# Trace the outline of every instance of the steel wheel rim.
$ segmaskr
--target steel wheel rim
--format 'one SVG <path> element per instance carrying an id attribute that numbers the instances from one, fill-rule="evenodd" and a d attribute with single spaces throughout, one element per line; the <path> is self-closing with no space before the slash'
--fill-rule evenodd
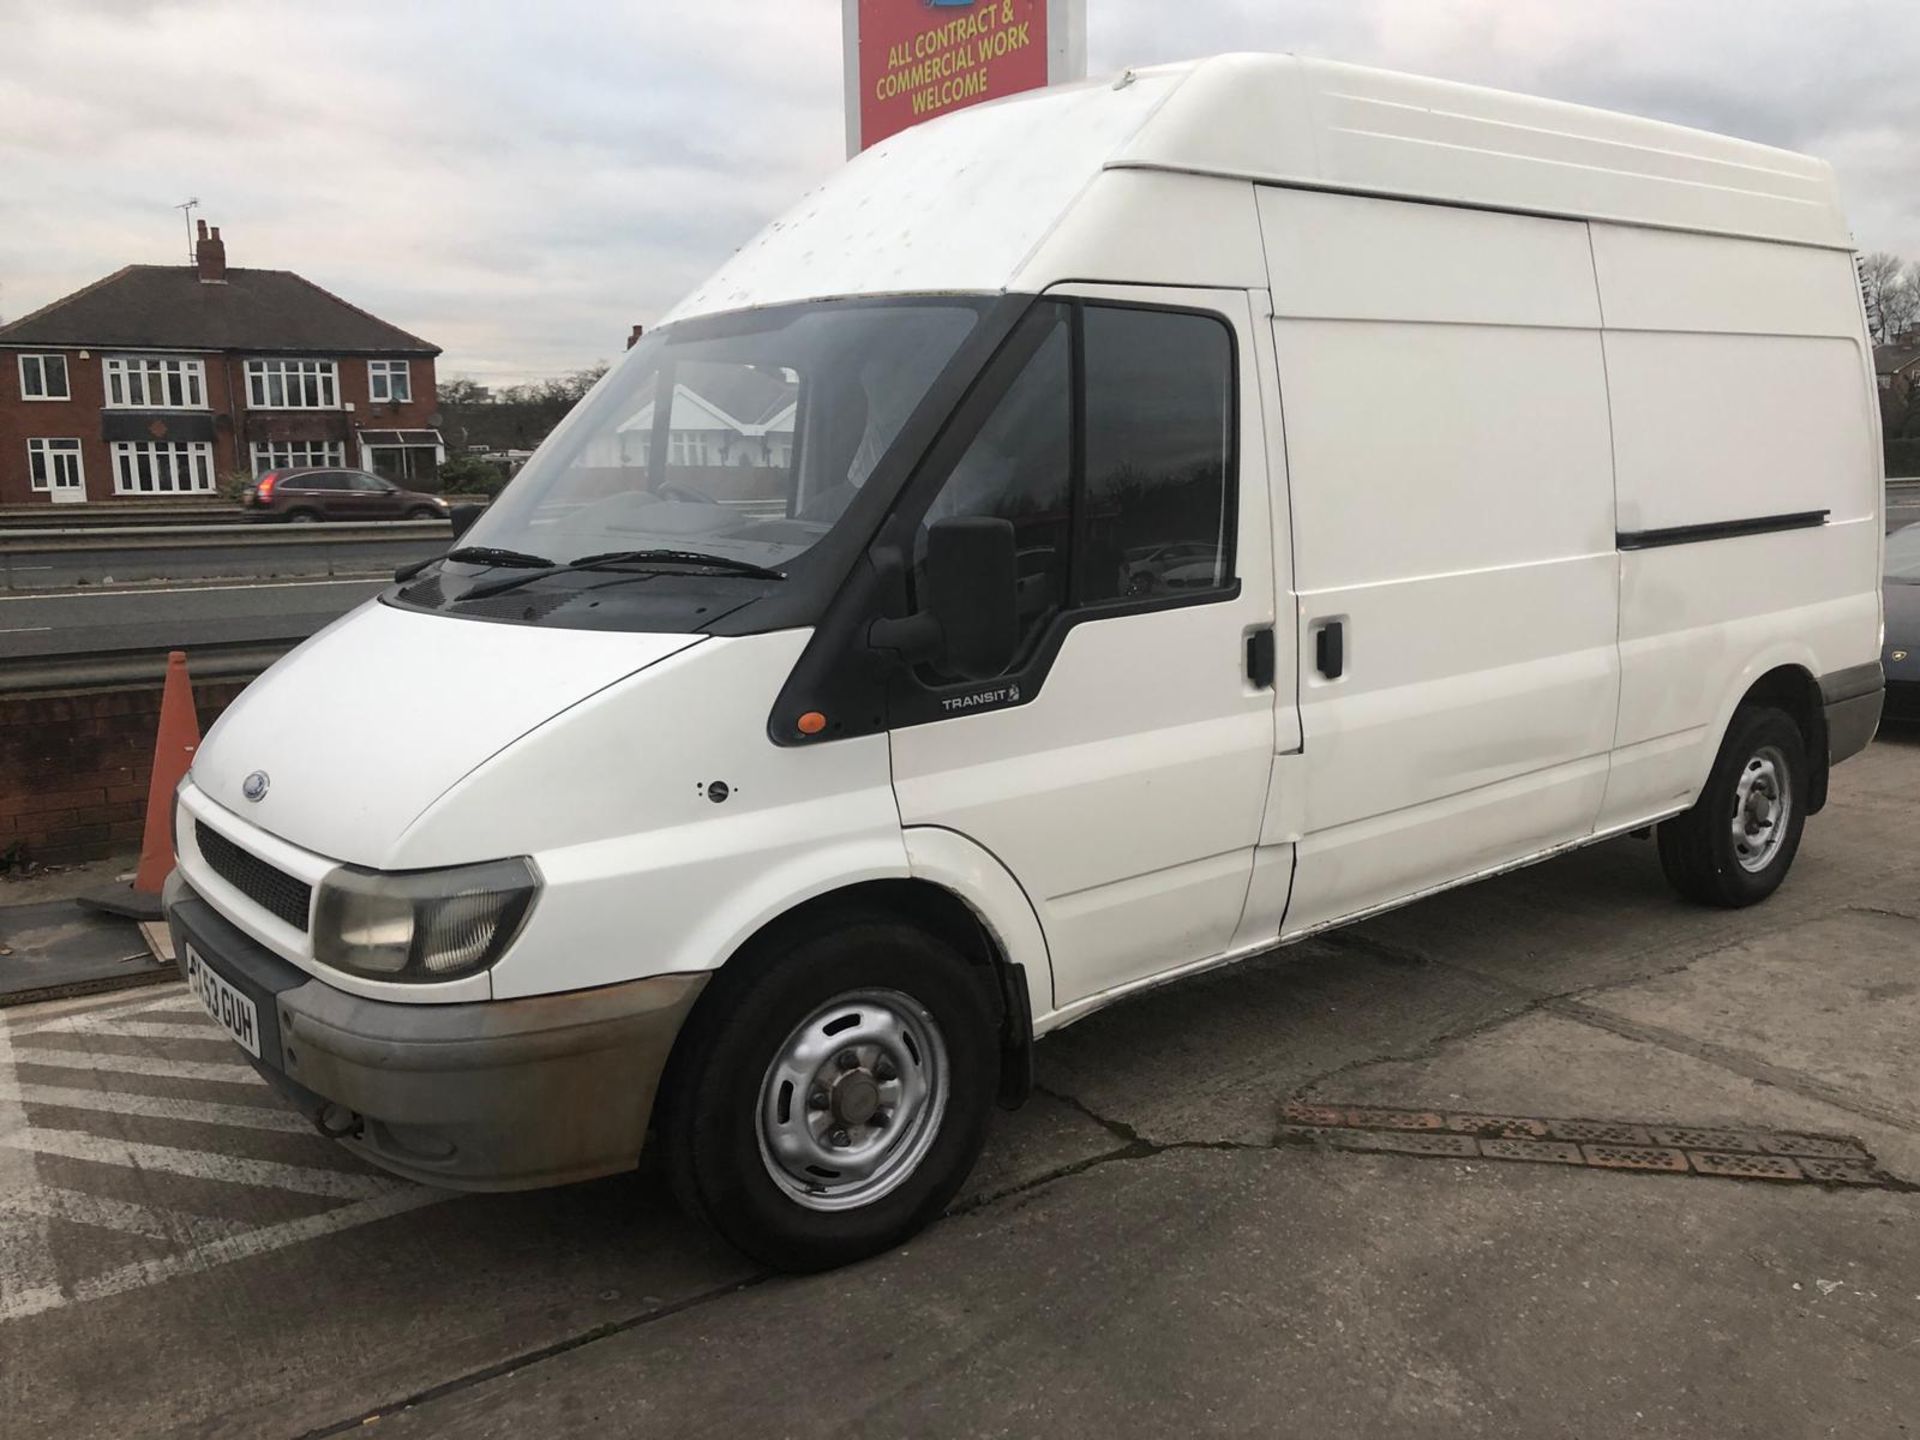
<path id="1" fill-rule="evenodd" d="M 767 1173 L 788 1197 L 809 1210 L 840 1211 L 868 1205 L 897 1188 L 915 1172 L 938 1134 L 950 1091 L 950 1073 L 942 1032 L 929 1011 L 910 995 L 889 988 L 846 992 L 818 1008 L 788 1034 L 764 1074 L 755 1118 L 759 1149 Z"/>
<path id="2" fill-rule="evenodd" d="M 1785 755 L 1775 746 L 1764 746 L 1748 758 L 1737 781 L 1730 827 L 1735 858 L 1744 870 L 1753 874 L 1764 870 L 1775 860 L 1785 840 L 1792 803 Z"/>

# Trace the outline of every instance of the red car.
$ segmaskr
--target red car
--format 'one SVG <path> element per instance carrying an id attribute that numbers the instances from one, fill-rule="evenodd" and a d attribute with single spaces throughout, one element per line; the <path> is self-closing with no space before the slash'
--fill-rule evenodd
<path id="1" fill-rule="evenodd" d="M 244 492 L 242 503 L 252 518 L 308 524 L 325 520 L 364 521 L 395 519 L 446 519 L 450 513 L 450 503 L 441 496 L 406 490 L 371 472 L 338 468 L 305 468 L 268 471 Z"/>

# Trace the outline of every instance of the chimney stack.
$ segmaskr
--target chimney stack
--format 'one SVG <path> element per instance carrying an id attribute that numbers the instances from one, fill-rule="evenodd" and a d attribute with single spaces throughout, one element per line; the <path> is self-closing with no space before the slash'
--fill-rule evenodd
<path id="1" fill-rule="evenodd" d="M 226 283 L 226 261 L 224 245 L 221 239 L 219 227 L 213 227 L 210 232 L 205 220 L 198 221 L 198 237 L 195 248 L 196 266 L 199 280 L 203 283 Z"/>
<path id="2" fill-rule="evenodd" d="M 631 326 L 629 336 L 626 343 L 626 348 L 631 349 L 642 337 L 644 327 L 638 323 Z"/>

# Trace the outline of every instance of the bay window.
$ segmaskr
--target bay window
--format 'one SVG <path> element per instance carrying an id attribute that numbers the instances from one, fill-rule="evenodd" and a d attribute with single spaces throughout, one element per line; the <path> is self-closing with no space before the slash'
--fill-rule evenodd
<path id="1" fill-rule="evenodd" d="M 213 492 L 215 486 L 212 445 L 204 442 L 122 441 L 112 445 L 115 494 L 120 495 L 140 495 Z"/>

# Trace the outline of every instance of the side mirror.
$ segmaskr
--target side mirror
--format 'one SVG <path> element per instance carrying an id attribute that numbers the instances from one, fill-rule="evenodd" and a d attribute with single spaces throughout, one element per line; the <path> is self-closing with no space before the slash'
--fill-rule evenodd
<path id="1" fill-rule="evenodd" d="M 483 512 L 484 507 L 472 504 L 457 504 L 450 507 L 449 518 L 452 529 L 452 537 L 456 542 L 474 524 Z"/>
<path id="2" fill-rule="evenodd" d="M 922 611 L 905 619 L 876 621 L 869 631 L 869 643 L 878 649 L 892 650 L 909 662 L 938 659 L 945 668 L 967 678 L 985 678 L 1002 673 L 1013 658 L 1019 639 L 1017 607 L 1017 553 L 1013 526 L 1003 518 L 955 517 L 936 522 L 929 530 Z"/>

